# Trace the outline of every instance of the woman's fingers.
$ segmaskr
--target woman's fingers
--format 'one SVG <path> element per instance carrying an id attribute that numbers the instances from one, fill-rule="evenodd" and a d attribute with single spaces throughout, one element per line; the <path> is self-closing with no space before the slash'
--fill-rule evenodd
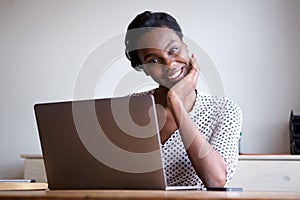
<path id="1" fill-rule="evenodd" d="M 193 87 L 191 88 L 196 89 L 197 84 L 199 75 L 199 68 L 197 63 L 196 58 L 194 54 L 192 54 L 192 57 L 190 59 L 190 68 L 191 66 L 190 72 L 186 75 L 184 79 L 189 82 L 190 87 Z"/>

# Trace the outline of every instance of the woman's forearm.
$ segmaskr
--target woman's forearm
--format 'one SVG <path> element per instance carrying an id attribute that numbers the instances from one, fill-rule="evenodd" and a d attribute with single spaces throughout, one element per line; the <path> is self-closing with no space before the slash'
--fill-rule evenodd
<path id="1" fill-rule="evenodd" d="M 186 149 L 190 159 L 198 175 L 203 182 L 206 187 L 223 187 L 226 182 L 226 169 L 225 162 L 221 155 L 216 151 L 212 147 L 207 141 L 191 118 L 188 115 L 181 100 L 175 95 L 169 95 L 169 102 L 172 108 L 173 115 L 182 138 L 182 140 Z"/>
<path id="2" fill-rule="evenodd" d="M 200 147 L 204 147 L 201 145 L 206 145 L 203 140 L 205 140 L 205 138 L 201 135 L 203 134 L 199 132 L 194 139 L 190 146 L 188 147 L 187 152 L 192 163 L 198 175 L 203 182 L 206 187 L 223 187 L 226 183 L 226 169 L 225 162 L 223 158 L 218 152 L 214 150 L 209 143 L 206 144 L 210 146 L 210 147 L 207 146 L 203 148 Z M 207 154 L 203 157 L 201 156 L 202 152 L 200 151 L 202 151 Z M 181 136 L 184 137 L 184 131 Z M 211 149 L 209 150 L 206 149 Z"/>

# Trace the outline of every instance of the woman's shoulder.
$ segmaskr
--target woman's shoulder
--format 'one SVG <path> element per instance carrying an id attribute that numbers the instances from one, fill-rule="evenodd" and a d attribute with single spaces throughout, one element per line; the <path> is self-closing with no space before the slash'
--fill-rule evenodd
<path id="1" fill-rule="evenodd" d="M 197 95 L 196 101 L 195 104 L 197 107 L 201 107 L 212 108 L 221 111 L 227 110 L 232 110 L 232 111 L 241 113 L 241 109 L 239 105 L 233 100 L 228 97 L 224 96 L 213 95 L 200 92 Z"/>
<path id="2" fill-rule="evenodd" d="M 129 95 L 132 96 L 139 96 L 150 95 L 154 95 L 155 89 L 153 89 L 149 90 L 140 92 L 135 92 Z"/>
<path id="3" fill-rule="evenodd" d="M 230 101 L 232 100 L 225 96 L 215 95 L 213 95 L 208 93 L 198 92 L 197 95 L 197 100 L 206 101 L 211 101 L 216 103 L 217 102 L 221 103 L 223 102 Z"/>

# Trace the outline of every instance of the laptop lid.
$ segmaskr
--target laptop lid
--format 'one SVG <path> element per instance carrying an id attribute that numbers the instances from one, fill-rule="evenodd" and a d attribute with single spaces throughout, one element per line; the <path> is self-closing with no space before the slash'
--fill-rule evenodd
<path id="1" fill-rule="evenodd" d="M 75 101 L 48 103 L 39 103 L 34 106 L 38 129 L 44 160 L 49 189 L 165 189 L 166 187 L 161 156 L 159 131 L 154 100 L 153 96 L 135 96 L 133 97 L 126 97 Z"/>

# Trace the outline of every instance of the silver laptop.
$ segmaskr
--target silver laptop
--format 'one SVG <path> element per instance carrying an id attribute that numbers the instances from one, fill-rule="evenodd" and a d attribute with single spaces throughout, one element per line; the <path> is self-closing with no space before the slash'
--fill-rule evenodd
<path id="1" fill-rule="evenodd" d="M 40 103 L 34 106 L 38 129 L 44 160 L 49 189 L 55 190 L 62 189 L 160 189 L 164 190 L 197 189 L 197 187 L 167 187 L 162 162 L 158 122 L 158 117 L 153 96 L 138 96 L 134 97 L 126 97 L 62 102 Z"/>

